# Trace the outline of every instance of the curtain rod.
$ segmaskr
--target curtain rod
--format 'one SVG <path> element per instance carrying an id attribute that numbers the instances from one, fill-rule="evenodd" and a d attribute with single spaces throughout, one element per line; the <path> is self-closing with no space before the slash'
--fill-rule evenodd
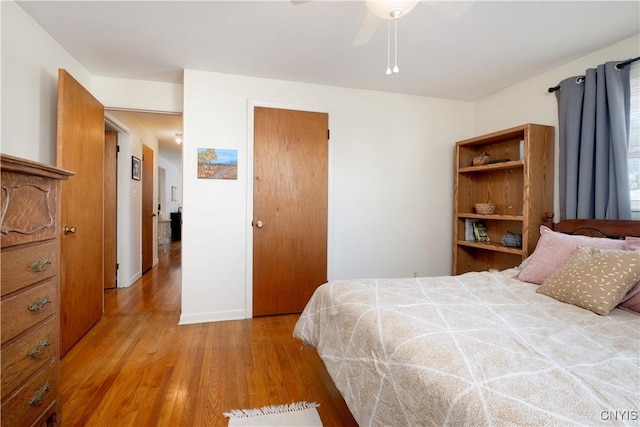
<path id="1" fill-rule="evenodd" d="M 615 65 L 617 69 L 621 69 L 628 65 L 629 65 L 639 60 L 640 60 L 640 56 L 638 57 L 632 58 L 622 62 L 621 62 Z M 552 93 L 560 89 L 560 85 L 556 85 L 558 86 L 548 88 L 548 93 Z"/>

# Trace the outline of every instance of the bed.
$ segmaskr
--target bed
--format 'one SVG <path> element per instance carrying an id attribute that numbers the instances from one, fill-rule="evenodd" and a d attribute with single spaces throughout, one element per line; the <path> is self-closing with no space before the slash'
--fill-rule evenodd
<path id="1" fill-rule="evenodd" d="M 520 267 L 501 271 L 472 272 L 457 276 L 393 279 L 334 280 L 317 288 L 296 325 L 293 336 L 316 348 L 358 424 L 362 426 L 487 425 L 640 425 L 640 316 L 638 312 L 640 269 L 640 221 L 581 221 L 560 222 L 552 227 L 541 227 L 541 238 L 533 254 Z M 603 279 L 619 287 L 607 314 L 596 314 L 597 310 L 550 296 L 557 287 L 562 291 L 575 275 L 575 265 L 598 265 L 603 259 L 610 265 L 612 257 L 622 257 L 629 273 L 620 289 L 618 277 Z M 581 272 L 579 280 L 604 280 Z M 565 233 L 574 233 L 601 237 L 588 237 Z"/>

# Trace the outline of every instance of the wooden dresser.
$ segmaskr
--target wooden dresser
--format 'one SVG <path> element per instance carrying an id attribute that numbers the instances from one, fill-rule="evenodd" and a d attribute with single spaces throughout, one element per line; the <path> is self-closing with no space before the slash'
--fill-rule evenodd
<path id="1" fill-rule="evenodd" d="M 1 182 L 0 218 L 1 264 L 0 276 L 1 364 L 1 399 L 0 420 L 2 426 L 57 425 L 60 419 L 59 378 L 59 341 L 60 337 L 59 304 L 59 255 L 61 227 L 60 222 L 60 181 L 67 179 L 72 173 L 50 166 L 6 155 L 0 154 Z"/>

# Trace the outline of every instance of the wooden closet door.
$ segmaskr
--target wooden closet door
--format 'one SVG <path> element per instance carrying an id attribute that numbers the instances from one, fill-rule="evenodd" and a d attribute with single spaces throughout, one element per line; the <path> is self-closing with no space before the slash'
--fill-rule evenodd
<path id="1" fill-rule="evenodd" d="M 153 227 L 156 220 L 156 214 L 153 199 L 153 193 L 154 183 L 153 179 L 154 165 L 154 150 L 143 144 L 142 175 L 142 216 L 141 221 L 142 235 L 141 239 L 142 247 L 142 261 L 141 270 L 143 274 L 153 266 L 153 249 L 155 245 L 153 237 Z"/>
<path id="2" fill-rule="evenodd" d="M 327 280 L 327 221 L 328 199 L 328 114 L 256 107 L 254 111 L 254 184 L 253 259 L 253 316 L 301 312 L 316 288 Z"/>

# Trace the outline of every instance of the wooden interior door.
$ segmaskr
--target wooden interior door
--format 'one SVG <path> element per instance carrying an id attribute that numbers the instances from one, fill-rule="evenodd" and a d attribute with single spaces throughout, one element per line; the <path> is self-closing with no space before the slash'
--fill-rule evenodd
<path id="1" fill-rule="evenodd" d="M 61 357 L 101 318 L 103 310 L 103 241 L 104 107 L 67 72 L 61 69 L 58 77 L 57 166 L 75 172 L 75 176 L 61 184 L 61 218 L 63 230 L 61 237 L 60 305 L 61 319 Z"/>
<path id="2" fill-rule="evenodd" d="M 328 114 L 320 113 L 256 107 L 254 111 L 254 204 L 253 237 L 253 316 L 301 312 L 316 288 L 327 280 L 327 221 L 328 199 Z"/>
<path id="3" fill-rule="evenodd" d="M 153 197 L 153 189 L 154 151 L 149 147 L 143 144 L 142 175 L 142 273 L 147 271 L 153 266 L 153 249 L 154 245 L 153 236 L 153 225 L 156 215 L 154 208 Z"/>
<path id="4" fill-rule="evenodd" d="M 117 288 L 117 206 L 116 202 L 117 198 L 117 131 L 105 130 L 105 146 L 104 163 L 105 167 L 104 178 L 104 289 Z"/>

